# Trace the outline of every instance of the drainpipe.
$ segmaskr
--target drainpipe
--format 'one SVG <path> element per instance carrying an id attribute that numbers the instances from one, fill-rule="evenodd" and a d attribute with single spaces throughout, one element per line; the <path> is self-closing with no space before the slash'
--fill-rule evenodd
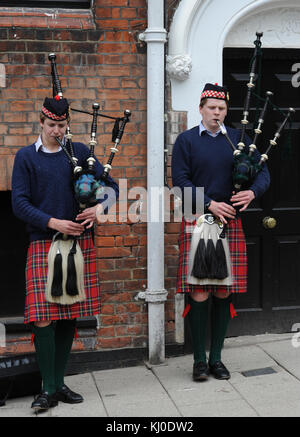
<path id="1" fill-rule="evenodd" d="M 149 360 L 150 364 L 158 364 L 164 362 L 165 358 L 165 310 L 164 306 L 167 296 L 167 292 L 164 288 L 164 227 L 163 210 L 164 164 L 164 49 L 167 33 L 163 26 L 164 20 L 164 0 L 148 0 L 148 26 L 144 33 L 139 36 L 141 40 L 147 43 L 147 191 L 148 195 L 147 202 L 147 288 L 144 294 L 145 300 L 148 304 L 148 326 Z M 157 193 L 158 187 L 162 190 L 158 202 Z M 155 217 L 157 212 L 160 217 Z"/>

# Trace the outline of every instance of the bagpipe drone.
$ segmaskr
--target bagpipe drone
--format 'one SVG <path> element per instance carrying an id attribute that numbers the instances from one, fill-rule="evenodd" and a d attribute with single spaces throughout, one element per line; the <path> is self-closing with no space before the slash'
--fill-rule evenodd
<path id="1" fill-rule="evenodd" d="M 199 217 L 193 230 L 189 255 L 188 274 L 187 282 L 194 285 L 220 285 L 225 286 L 232 285 L 230 253 L 228 243 L 226 237 L 226 226 L 216 217 L 210 212 Z M 244 104 L 240 139 L 237 145 L 234 144 L 229 136 L 225 127 L 218 121 L 221 132 L 226 138 L 233 150 L 233 168 L 232 175 L 234 190 L 236 192 L 250 188 L 257 175 L 262 169 L 269 157 L 269 153 L 273 147 L 277 146 L 280 135 L 291 115 L 295 110 L 291 107 L 284 116 L 284 119 L 271 140 L 265 152 L 259 156 L 255 153 L 258 136 L 262 133 L 262 128 L 267 108 L 271 103 L 272 91 L 266 91 L 265 100 L 256 95 L 258 99 L 264 102 L 263 106 L 260 112 L 252 144 L 247 148 L 245 142 L 246 127 L 249 123 L 248 119 L 251 99 L 255 85 L 257 60 L 261 53 L 261 39 L 263 33 L 256 32 L 256 36 L 254 54 L 250 63 L 250 67 L 249 80 L 247 84 L 247 92 Z M 208 91 L 208 93 L 213 93 L 218 91 Z M 209 94 L 210 97 L 214 97 L 214 94 Z M 218 95 L 217 98 L 224 98 Z"/>
<path id="2" fill-rule="evenodd" d="M 73 169 L 74 185 L 75 196 L 79 203 L 81 210 L 96 203 L 97 199 L 106 186 L 109 173 L 112 167 L 112 162 L 116 153 L 118 152 L 118 147 L 122 138 L 126 124 L 130 121 L 131 111 L 125 109 L 123 117 L 113 117 L 99 112 L 99 103 L 94 103 L 92 107 L 92 112 L 71 108 L 74 111 L 87 114 L 92 115 L 91 131 L 91 135 L 89 143 L 89 156 L 86 161 L 86 166 L 82 167 L 78 165 L 78 161 L 74 154 L 72 142 L 72 136 L 69 125 L 65 136 L 66 140 L 66 145 L 57 136 L 56 140 L 66 155 Z M 112 141 L 114 145 L 111 149 L 107 164 L 104 165 L 104 169 L 100 179 L 95 179 L 95 159 L 94 154 L 97 143 L 96 137 L 97 131 L 97 123 L 98 117 L 103 117 L 115 121 L 112 133 Z M 52 52 L 48 57 L 51 63 L 51 72 L 53 84 L 53 97 L 57 100 L 62 99 L 63 95 L 56 65 L 56 55 Z"/>

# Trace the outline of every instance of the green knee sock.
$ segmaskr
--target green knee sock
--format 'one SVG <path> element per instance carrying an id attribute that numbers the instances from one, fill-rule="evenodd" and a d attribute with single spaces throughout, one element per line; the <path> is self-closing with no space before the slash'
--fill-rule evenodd
<path id="1" fill-rule="evenodd" d="M 37 360 L 41 375 L 42 379 L 43 391 L 47 391 L 50 395 L 55 393 L 56 389 L 55 384 L 55 367 L 54 363 L 55 359 L 55 350 L 54 331 L 52 323 L 45 327 L 41 327 L 33 326 L 32 330 L 34 334 L 34 342 L 36 353 Z"/>
<path id="2" fill-rule="evenodd" d="M 60 389 L 64 384 L 64 377 L 68 359 L 71 351 L 74 335 L 76 322 L 76 318 L 71 320 L 59 320 L 56 322 L 55 337 L 55 379 L 56 389 Z"/>
<path id="3" fill-rule="evenodd" d="M 194 355 L 194 362 L 197 363 L 201 362 L 206 362 L 206 331 L 208 315 L 208 299 L 202 302 L 195 302 L 189 295 L 189 302 L 191 306 L 190 310 L 188 314 L 188 318 L 191 330 L 191 334 L 192 338 Z"/>
<path id="4" fill-rule="evenodd" d="M 221 351 L 223 346 L 226 333 L 228 325 L 230 318 L 230 309 L 231 295 L 224 299 L 213 296 L 212 297 L 211 326 L 211 341 L 209 361 L 210 364 L 214 364 L 216 362 L 221 360 Z"/>

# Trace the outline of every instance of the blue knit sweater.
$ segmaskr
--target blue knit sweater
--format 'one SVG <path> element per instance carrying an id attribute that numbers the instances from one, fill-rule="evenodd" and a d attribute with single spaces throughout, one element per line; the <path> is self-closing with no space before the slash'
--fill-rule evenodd
<path id="1" fill-rule="evenodd" d="M 196 202 L 196 187 L 204 187 L 204 204 L 211 200 L 230 203 L 230 199 L 234 188 L 232 179 L 233 161 L 233 150 L 224 136 L 220 132 L 215 138 L 205 132 L 199 135 L 199 125 L 188 130 L 178 136 L 174 145 L 172 157 L 172 179 L 173 185 L 182 189 L 185 187 L 192 187 L 193 199 L 193 210 L 195 210 Z M 260 197 L 268 188 L 270 181 L 269 171 L 266 164 L 258 174 L 249 189 L 253 191 L 256 197 Z M 240 131 L 232 128 L 226 127 L 228 135 L 235 145 L 239 142 L 240 136 Z M 248 147 L 251 143 L 250 139 L 247 135 L 245 139 L 246 150 L 248 153 Z M 260 155 L 256 150 L 254 157 L 259 161 Z"/>
<path id="2" fill-rule="evenodd" d="M 30 241 L 46 239 L 51 239 L 55 232 L 46 226 L 51 218 L 54 218 L 74 221 L 75 217 L 79 212 L 79 206 L 74 196 L 72 176 L 73 171 L 71 165 L 63 151 L 51 153 L 47 153 L 40 150 L 36 152 L 35 143 L 19 150 L 16 155 L 14 163 L 12 178 L 12 205 L 14 214 L 23 221 L 27 223 L 27 229 L 29 233 Z M 86 165 L 86 159 L 89 155 L 89 150 L 83 143 L 73 143 L 74 153 L 78 160 L 78 165 L 82 166 Z M 119 192 L 117 183 L 109 176 L 107 182 L 115 190 L 117 198 Z M 99 178 L 103 171 L 103 166 L 96 160 L 96 178 Z"/>

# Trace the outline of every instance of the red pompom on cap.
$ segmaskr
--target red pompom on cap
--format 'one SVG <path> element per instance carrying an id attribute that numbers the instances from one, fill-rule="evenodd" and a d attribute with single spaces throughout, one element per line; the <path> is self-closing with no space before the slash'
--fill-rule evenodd
<path id="1" fill-rule="evenodd" d="M 60 96 L 58 95 L 56 95 L 55 98 L 56 101 L 59 101 L 60 100 Z"/>

